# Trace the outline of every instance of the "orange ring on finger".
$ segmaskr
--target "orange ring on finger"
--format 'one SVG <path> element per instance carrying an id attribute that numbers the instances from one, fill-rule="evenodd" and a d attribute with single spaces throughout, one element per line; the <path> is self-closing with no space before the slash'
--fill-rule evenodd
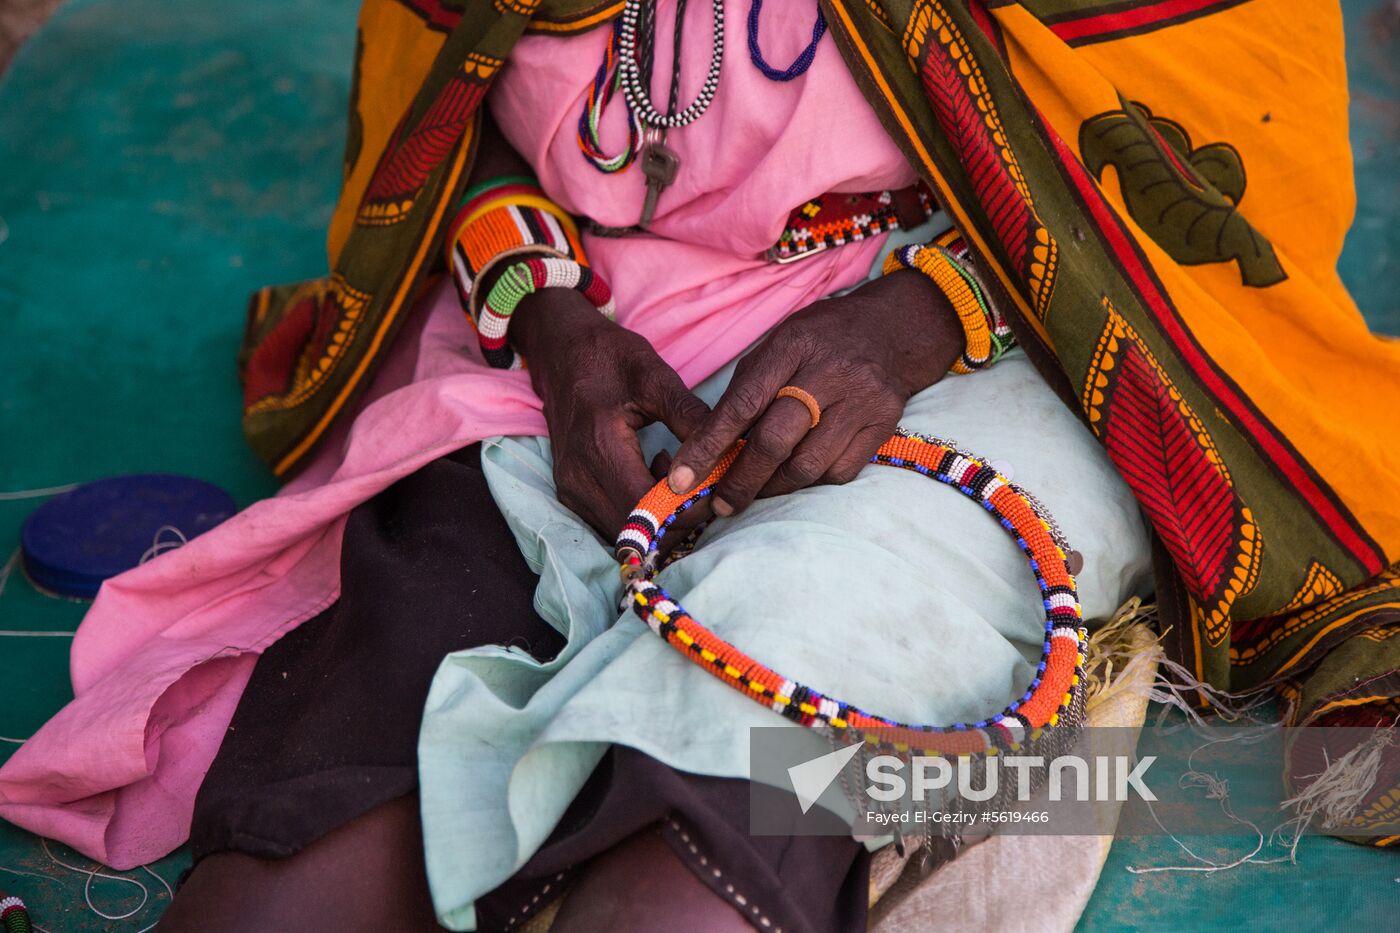
<path id="1" fill-rule="evenodd" d="M 774 399 L 786 397 L 794 399 L 802 403 L 808 410 L 810 417 L 810 428 L 816 428 L 820 422 L 822 411 L 818 402 L 811 394 L 802 388 L 791 385 L 786 385 L 778 390 Z"/>

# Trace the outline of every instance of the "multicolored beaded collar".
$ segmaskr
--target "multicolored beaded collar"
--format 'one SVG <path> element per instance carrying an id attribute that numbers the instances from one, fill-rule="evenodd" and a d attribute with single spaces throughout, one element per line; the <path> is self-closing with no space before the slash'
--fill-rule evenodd
<path id="1" fill-rule="evenodd" d="M 687 494 L 674 494 L 663 480 L 634 509 L 616 541 L 616 552 L 629 603 L 640 619 L 686 658 L 750 697 L 797 723 L 838 733 L 852 732 L 869 743 L 955 755 L 1016 750 L 1047 726 L 1076 725 L 1083 714 L 1083 667 L 1087 641 L 1076 585 L 1066 560 L 1069 551 L 1053 520 L 1032 496 L 1012 484 L 993 467 L 943 441 L 899 431 L 881 446 L 870 462 L 918 472 L 958 489 L 988 510 L 1013 537 L 1027 557 L 1042 596 L 1045 635 L 1038 669 L 1026 692 L 1003 711 L 983 720 L 942 726 L 909 724 L 872 714 L 792 680 L 754 660 L 697 622 L 653 579 L 663 562 L 659 544 L 678 516 L 707 496 L 737 455 L 739 446 L 732 449 L 698 488 Z"/>

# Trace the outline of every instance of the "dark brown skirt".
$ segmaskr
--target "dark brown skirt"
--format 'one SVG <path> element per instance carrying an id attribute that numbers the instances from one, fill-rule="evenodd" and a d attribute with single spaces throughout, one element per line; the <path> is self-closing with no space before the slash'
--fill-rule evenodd
<path id="1" fill-rule="evenodd" d="M 424 702 L 434 673 L 445 654 L 486 644 L 517 645 L 545 660 L 563 648 L 563 638 L 532 611 L 536 581 L 492 499 L 481 469 L 479 444 L 425 466 L 353 511 L 346 527 L 342 555 L 342 593 L 339 601 L 283 638 L 261 656 L 196 801 L 191 842 L 195 859 L 229 850 L 267 859 L 285 857 L 379 805 L 417 790 L 416 747 Z M 848 837 L 755 837 L 749 834 L 749 782 L 682 773 L 630 748 L 615 747 L 604 758 L 546 843 L 515 876 L 477 903 L 479 930 L 510 930 L 544 906 L 582 864 L 638 831 L 654 825 L 696 876 L 764 929 L 841 933 L 865 929 L 869 856 Z"/>

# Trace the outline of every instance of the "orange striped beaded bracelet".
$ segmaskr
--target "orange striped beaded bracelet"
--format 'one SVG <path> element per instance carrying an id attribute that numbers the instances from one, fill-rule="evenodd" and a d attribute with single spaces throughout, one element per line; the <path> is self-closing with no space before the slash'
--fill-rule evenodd
<path id="1" fill-rule="evenodd" d="M 531 179 L 520 177 L 493 179 L 468 191 L 448 228 L 446 259 L 453 276 L 463 308 L 473 323 L 477 322 L 483 296 L 473 285 L 499 263 L 541 256 L 573 259 L 583 266 L 587 265 L 576 225 L 567 212 L 553 203 Z"/>
<path id="2" fill-rule="evenodd" d="M 835 733 L 853 732 L 868 742 L 959 755 L 1019 749 L 1024 742 L 1039 740 L 1042 728 L 1077 725 L 1083 717 L 1084 692 L 1083 667 L 1087 642 L 1076 585 L 1066 560 L 1069 551 L 1057 526 L 1037 501 L 984 462 L 947 443 L 900 430 L 880 447 L 870 462 L 914 471 L 954 487 L 979 503 L 999 521 L 1027 557 L 1041 594 L 1045 618 L 1042 652 L 1035 676 L 1024 694 L 999 713 L 982 720 L 941 726 L 909 724 L 867 712 L 784 676 L 747 655 L 696 621 L 654 579 L 661 563 L 660 543 L 677 517 L 706 497 L 737 455 L 742 443 L 732 449 L 698 488 L 687 494 L 673 494 L 664 480 L 652 488 L 633 511 L 617 538 L 616 553 L 627 592 L 625 601 L 649 628 L 693 663 L 790 720 Z"/>
<path id="3" fill-rule="evenodd" d="M 908 245 L 895 250 L 885 260 L 882 273 L 889 274 L 902 268 L 914 269 L 932 280 L 952 303 L 965 335 L 965 348 L 959 359 L 953 362 L 952 371 L 958 374 L 967 374 L 986 367 L 997 360 L 1011 345 L 1013 338 L 1009 327 L 986 299 L 977 281 L 961 262 L 939 246 Z"/>

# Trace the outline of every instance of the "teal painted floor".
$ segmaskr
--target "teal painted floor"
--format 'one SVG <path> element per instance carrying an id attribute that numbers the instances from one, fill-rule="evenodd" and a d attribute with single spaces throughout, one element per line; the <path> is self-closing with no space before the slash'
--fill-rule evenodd
<path id="1" fill-rule="evenodd" d="M 245 0 L 216 6 L 170 0 L 71 0 L 23 51 L 0 85 L 0 436 L 0 492 L 90 480 L 115 473 L 158 470 L 198 475 L 228 488 L 243 505 L 272 491 L 274 485 L 240 438 L 234 361 L 246 295 L 257 285 L 314 276 L 324 268 L 324 229 L 336 194 L 354 30 L 354 2 Z M 1084 930 L 1308 930 L 1328 928 L 1394 929 L 1400 906 L 1400 857 L 1312 838 L 1299 851 L 1299 866 L 1248 867 L 1221 875 L 1160 875 L 1135 879 L 1124 866 L 1174 863 L 1172 852 L 1158 840 L 1117 844 L 1082 925 Z M 1353 130 L 1361 205 L 1340 269 L 1376 330 L 1400 335 L 1400 175 L 1395 168 L 1400 135 L 1400 13 L 1384 19 L 1385 0 L 1347 0 L 1350 65 L 1354 79 Z M 38 923 L 56 933 L 140 931 L 155 922 L 168 900 L 157 882 L 142 873 L 127 873 L 152 888 L 150 902 L 127 919 L 103 921 L 83 905 L 84 875 L 55 867 L 34 838 L 0 822 L 0 890 L 29 900 Z M 23 739 L 70 697 L 66 666 L 69 638 L 0 638 L 0 736 Z M 0 629 L 71 633 L 85 607 L 41 596 L 17 575 L 0 596 Z M 99 878 L 92 886 L 93 901 L 108 914 L 124 914 L 140 904 L 139 890 Z M 34 501 L 0 501 L 0 555 L 8 554 Z M 173 883 L 188 861 L 179 853 L 152 868 Z M 56 846 L 57 857 L 88 868 L 89 861 Z M 0 741 L 0 760 L 15 747 Z"/>

